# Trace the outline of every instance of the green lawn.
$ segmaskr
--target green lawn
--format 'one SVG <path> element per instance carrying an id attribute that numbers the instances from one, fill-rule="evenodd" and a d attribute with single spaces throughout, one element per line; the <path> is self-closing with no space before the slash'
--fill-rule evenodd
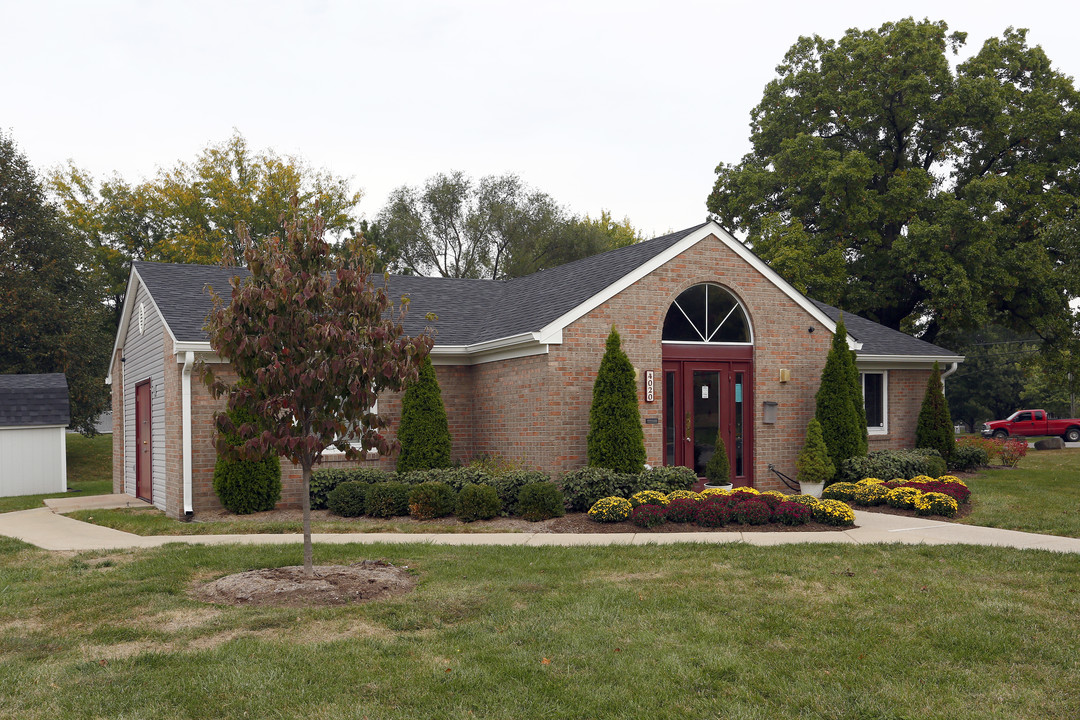
<path id="1" fill-rule="evenodd" d="M 346 563 L 365 558 L 386 558 L 417 573 L 419 588 L 410 596 L 354 607 L 286 609 L 208 606 L 185 596 L 190 583 L 248 569 L 299 563 L 300 547 L 170 547 L 120 553 L 58 554 L 0 538 L 0 717 L 37 718 L 673 718 L 1075 718 L 1080 697 L 1080 560 L 1075 556 L 994 548 L 877 546 L 662 546 L 587 548 L 453 547 L 428 545 L 316 546 L 317 563 Z"/>
<path id="2" fill-rule="evenodd" d="M 67 496 L 73 491 L 86 495 L 108 494 L 112 492 L 112 434 L 102 434 L 90 439 L 77 434 L 68 434 L 66 439 L 67 453 L 67 468 L 69 493 L 58 493 L 0 498 L 0 513 L 42 507 L 44 499 Z"/>
<path id="3" fill-rule="evenodd" d="M 982 471 L 977 478 L 966 481 L 972 491 L 973 512 L 959 521 L 970 524 L 1073 537 L 1080 537 L 1080 448 L 1054 451 L 1039 451 L 1029 450 L 1016 469 L 998 469 Z"/>
<path id="4" fill-rule="evenodd" d="M 84 510 L 67 513 L 68 517 L 144 536 L 167 535 L 248 534 L 262 533 L 271 534 L 302 533 L 302 521 L 274 521 L 251 519 L 240 516 L 224 521 L 203 521 L 183 522 L 169 518 L 160 510 L 146 508 L 126 509 Z M 423 523 L 406 518 L 377 519 L 355 518 L 357 519 L 312 520 L 312 533 L 459 533 L 508 532 L 504 529 L 492 529 L 484 525 Z"/>

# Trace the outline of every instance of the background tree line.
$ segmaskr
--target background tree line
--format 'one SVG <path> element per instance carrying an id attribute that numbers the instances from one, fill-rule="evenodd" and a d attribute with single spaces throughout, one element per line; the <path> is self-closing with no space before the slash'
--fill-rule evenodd
<path id="1" fill-rule="evenodd" d="M 370 221 L 359 216 L 360 191 L 352 190 L 350 180 L 312 166 L 301 158 L 252 149 L 238 131 L 224 142 L 209 145 L 192 161 L 161 169 L 151 178 L 133 183 L 116 174 L 101 180 L 72 163 L 39 176 L 10 136 L 0 136 L 0 373 L 65 372 L 71 389 L 73 427 L 92 434 L 94 419 L 107 407 L 109 394 L 104 379 L 134 260 L 211 264 L 242 261 L 241 225 L 256 244 L 282 232 L 282 220 L 291 215 L 290 197 L 297 197 L 297 218 L 310 224 L 318 213 L 324 219 L 327 241 L 343 256 L 349 253 L 347 239 L 359 236 L 375 249 L 376 269 L 399 273 L 499 279 L 523 275 L 641 240 L 628 220 L 616 221 L 605 211 L 597 218 L 576 215 L 512 174 L 472 179 L 459 172 L 435 175 L 421 187 L 404 186 L 393 191 L 384 208 Z"/>

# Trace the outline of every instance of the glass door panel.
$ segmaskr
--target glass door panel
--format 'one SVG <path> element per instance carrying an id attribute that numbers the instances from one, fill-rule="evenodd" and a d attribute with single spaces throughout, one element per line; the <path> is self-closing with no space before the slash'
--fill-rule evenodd
<path id="1" fill-rule="evenodd" d="M 706 465 L 714 453 L 717 435 L 720 427 L 721 389 L 721 372 L 714 370 L 694 370 L 692 387 L 693 427 L 693 467 L 699 476 L 704 476 Z"/>

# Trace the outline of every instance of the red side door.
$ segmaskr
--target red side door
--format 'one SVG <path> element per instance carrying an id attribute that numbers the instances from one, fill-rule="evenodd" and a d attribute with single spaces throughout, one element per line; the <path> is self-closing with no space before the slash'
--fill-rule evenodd
<path id="1" fill-rule="evenodd" d="M 137 385 L 135 389 L 135 433 L 136 497 L 152 502 L 152 453 L 151 430 L 151 385 L 149 380 Z"/>

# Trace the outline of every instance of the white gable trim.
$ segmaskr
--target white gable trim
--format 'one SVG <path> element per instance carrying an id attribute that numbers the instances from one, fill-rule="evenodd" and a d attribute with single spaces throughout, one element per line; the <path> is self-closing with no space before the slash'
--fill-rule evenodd
<path id="1" fill-rule="evenodd" d="M 110 359 L 109 371 L 105 379 L 106 384 L 111 384 L 112 380 L 111 373 L 113 361 L 117 351 L 123 348 L 133 318 L 139 286 L 144 288 L 145 284 L 133 264 L 125 296 L 123 309 Z M 176 346 L 177 339 L 160 310 L 152 293 L 147 288 L 147 294 L 150 299 L 153 310 L 157 313 L 165 330 Z"/>
<path id="2" fill-rule="evenodd" d="M 711 221 L 675 244 L 547 325 L 537 333 L 539 342 L 546 343 L 559 342 L 551 339 L 572 323 L 711 235 L 716 237 L 739 257 L 764 276 L 811 316 L 831 332 L 835 333 L 837 324 L 801 293 L 714 221 Z M 855 350 L 861 349 L 861 344 L 849 335 L 848 340 L 850 347 Z"/>

